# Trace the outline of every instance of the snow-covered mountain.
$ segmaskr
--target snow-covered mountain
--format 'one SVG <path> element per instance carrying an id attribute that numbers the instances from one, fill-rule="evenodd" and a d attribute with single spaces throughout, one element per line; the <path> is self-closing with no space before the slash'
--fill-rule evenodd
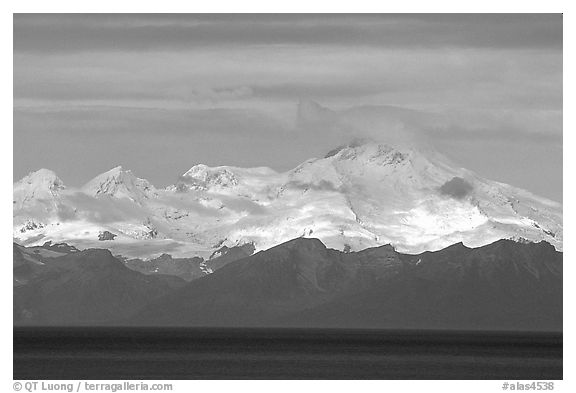
<path id="1" fill-rule="evenodd" d="M 91 196 L 97 197 L 106 196 L 121 198 L 127 198 L 137 203 L 142 203 L 143 200 L 156 196 L 156 189 L 147 180 L 138 178 L 132 174 L 131 170 L 124 170 L 120 165 L 104 173 L 97 176 L 82 187 L 82 191 Z"/>
<path id="2" fill-rule="evenodd" d="M 181 176 L 175 184 L 162 190 L 118 167 L 96 177 L 79 190 L 66 189 L 53 173 L 43 170 L 29 175 L 14 185 L 14 236 L 16 242 L 32 245 L 48 241 L 68 243 L 80 248 L 102 246 L 126 256 L 142 257 L 169 253 L 174 255 L 207 257 L 219 247 L 253 243 L 257 250 L 266 249 L 296 237 L 320 238 L 328 247 L 343 250 L 358 250 L 390 243 L 399 251 L 411 253 L 440 249 L 458 242 L 474 247 L 491 243 L 502 238 L 525 239 L 531 241 L 545 240 L 562 250 L 562 208 L 560 204 L 508 185 L 484 179 L 470 171 L 458 167 L 437 152 L 393 147 L 374 143 L 363 143 L 334 149 L 323 158 L 311 159 L 282 174 L 267 168 L 210 167 L 197 164 Z M 103 230 L 117 236 L 103 244 L 98 239 Z M 30 220 L 42 221 L 43 227 L 24 228 Z"/>
<path id="3" fill-rule="evenodd" d="M 36 232 L 41 229 L 48 223 L 57 219 L 57 213 L 60 207 L 61 199 L 61 194 L 66 188 L 63 182 L 53 171 L 46 169 L 42 169 L 31 173 L 13 185 L 13 206 L 14 216 L 13 223 L 15 232 L 17 229 L 20 235 L 28 231 Z"/>
<path id="4" fill-rule="evenodd" d="M 13 189 L 13 198 L 14 210 L 21 210 L 30 207 L 34 207 L 38 200 L 50 200 L 54 201 L 58 199 L 60 192 L 65 189 L 64 183 L 53 171 L 46 169 L 42 169 L 33 172 L 14 184 Z"/>

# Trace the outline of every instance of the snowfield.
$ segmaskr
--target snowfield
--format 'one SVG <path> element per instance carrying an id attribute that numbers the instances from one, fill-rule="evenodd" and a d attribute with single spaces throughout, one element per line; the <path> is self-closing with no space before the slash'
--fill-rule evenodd
<path id="1" fill-rule="evenodd" d="M 201 164 L 194 166 L 180 177 L 177 183 L 162 190 L 119 166 L 98 176 L 79 189 L 66 188 L 54 172 L 44 169 L 32 173 L 14 184 L 13 223 L 14 240 L 23 246 L 40 245 L 47 241 L 68 243 L 79 248 L 103 247 L 128 257 L 154 257 L 166 252 L 174 256 L 200 256 L 207 258 L 216 248 L 253 242 L 258 252 L 297 237 L 316 237 L 330 248 L 342 250 L 357 250 L 391 243 L 399 252 L 412 253 L 437 250 L 458 242 L 471 247 L 481 246 L 502 238 L 536 241 L 545 240 L 562 251 L 562 208 L 560 204 L 508 185 L 484 179 L 470 171 L 456 166 L 436 152 L 411 149 L 398 149 L 385 145 L 369 143 L 333 150 L 327 157 L 308 160 L 292 170 L 280 174 L 269 168 L 208 167 Z M 104 230 L 116 235 L 115 240 L 99 241 L 98 237 Z"/>

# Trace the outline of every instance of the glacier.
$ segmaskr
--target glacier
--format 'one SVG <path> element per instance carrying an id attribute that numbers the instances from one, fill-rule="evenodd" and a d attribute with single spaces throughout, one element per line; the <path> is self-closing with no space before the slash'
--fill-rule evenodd
<path id="1" fill-rule="evenodd" d="M 176 256 L 200 256 L 207 259 L 217 248 L 252 243 L 258 252 L 298 237 L 317 237 L 329 248 L 355 251 L 387 244 L 404 253 L 435 251 L 459 242 L 471 247 L 479 247 L 503 238 L 534 242 L 545 240 L 561 251 L 563 238 L 562 205 L 513 186 L 483 178 L 472 171 L 460 167 L 434 150 L 403 148 L 370 142 L 339 147 L 322 158 L 309 159 L 292 170 L 280 173 L 266 167 L 244 168 L 229 166 L 209 167 L 199 163 L 180 176 L 175 184 L 160 189 L 119 166 L 96 177 L 80 188 L 67 188 L 54 172 L 44 169 L 32 173 L 13 185 L 13 236 L 15 242 L 28 246 L 40 245 L 47 241 L 70 244 L 80 249 L 104 247 L 127 257 L 154 257 L 166 253 Z M 114 239 L 104 243 L 97 238 L 104 230 L 116 235 Z"/>

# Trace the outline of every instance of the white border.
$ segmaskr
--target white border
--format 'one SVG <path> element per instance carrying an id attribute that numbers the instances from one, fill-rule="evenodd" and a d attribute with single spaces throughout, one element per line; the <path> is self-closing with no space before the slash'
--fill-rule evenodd
<path id="1" fill-rule="evenodd" d="M 474 12 L 531 12 L 564 13 L 564 131 L 564 222 L 569 224 L 564 227 L 564 381 L 557 382 L 555 391 L 576 391 L 574 372 L 576 365 L 574 358 L 574 313 L 571 301 L 575 299 L 572 281 L 576 276 L 573 261 L 574 247 L 572 242 L 575 238 L 572 224 L 575 210 L 571 203 L 574 199 L 574 174 L 569 170 L 576 168 L 574 145 L 574 81 L 573 72 L 576 68 L 574 57 L 574 7 L 570 8 L 570 1 L 521 1 L 485 0 L 473 3 L 458 1 L 402 1 L 391 4 L 380 1 L 355 0 L 337 3 L 333 1 L 294 0 L 279 2 L 259 0 L 214 0 L 198 2 L 169 0 L 143 2 L 139 1 L 102 0 L 89 2 L 66 0 L 35 1 L 10 1 L 8 5 L 4 5 L 1 16 L 2 68 L 2 137 L 1 141 L 2 181 L 6 189 L 0 193 L 2 220 L 1 244 L 4 256 L 12 255 L 11 194 L 13 155 L 12 146 L 13 83 L 12 54 L 12 13 L 21 12 L 183 12 L 201 13 L 212 12 L 247 13 L 322 12 L 326 13 L 367 12 L 428 12 L 433 13 Z M 496 392 L 501 391 L 501 382 L 494 381 L 260 381 L 235 382 L 231 381 L 175 381 L 175 392 L 190 392 L 199 389 L 214 391 L 268 392 L 273 390 L 277 393 L 293 393 L 295 389 L 313 390 L 379 392 L 389 391 Z M 9 258 L 5 258 L 2 267 L 2 313 L 4 320 L 1 325 L 2 355 L 1 382 L 0 391 L 12 391 L 12 286 L 11 282 L 12 268 Z"/>
<path id="2" fill-rule="evenodd" d="M 12 6 L 10 12 L 56 13 L 61 12 L 141 13 L 301 13 L 455 13 L 522 13 L 558 13 L 565 12 L 570 1 L 550 0 L 546 1 L 494 0 L 486 0 L 473 3 L 454 0 L 438 0 L 434 1 L 414 0 L 391 2 L 386 2 L 371 0 L 337 1 L 323 0 L 296 0 L 277 2 L 262 0 L 245 0 L 241 1 L 227 0 L 196 1 L 174 0 L 153 1 L 121 0 L 105 0 L 89 2 L 81 2 L 70 0 L 55 0 L 47 2 L 36 0 L 17 1 L 11 0 Z"/>

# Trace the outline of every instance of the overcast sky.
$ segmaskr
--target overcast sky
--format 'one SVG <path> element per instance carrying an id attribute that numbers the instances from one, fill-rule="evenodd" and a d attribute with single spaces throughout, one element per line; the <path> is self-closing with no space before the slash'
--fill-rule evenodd
<path id="1" fill-rule="evenodd" d="M 69 185 L 78 186 L 100 173 L 120 164 L 159 187 L 172 183 L 194 164 L 252 166 L 269 166 L 277 170 L 288 170 L 310 157 L 322 156 L 334 146 L 362 136 L 393 144 L 432 145 L 461 165 L 486 177 L 519 186 L 561 202 L 562 196 L 562 15 L 102 15 L 49 15 L 14 15 L 14 180 L 41 167 L 52 169 Z"/>

